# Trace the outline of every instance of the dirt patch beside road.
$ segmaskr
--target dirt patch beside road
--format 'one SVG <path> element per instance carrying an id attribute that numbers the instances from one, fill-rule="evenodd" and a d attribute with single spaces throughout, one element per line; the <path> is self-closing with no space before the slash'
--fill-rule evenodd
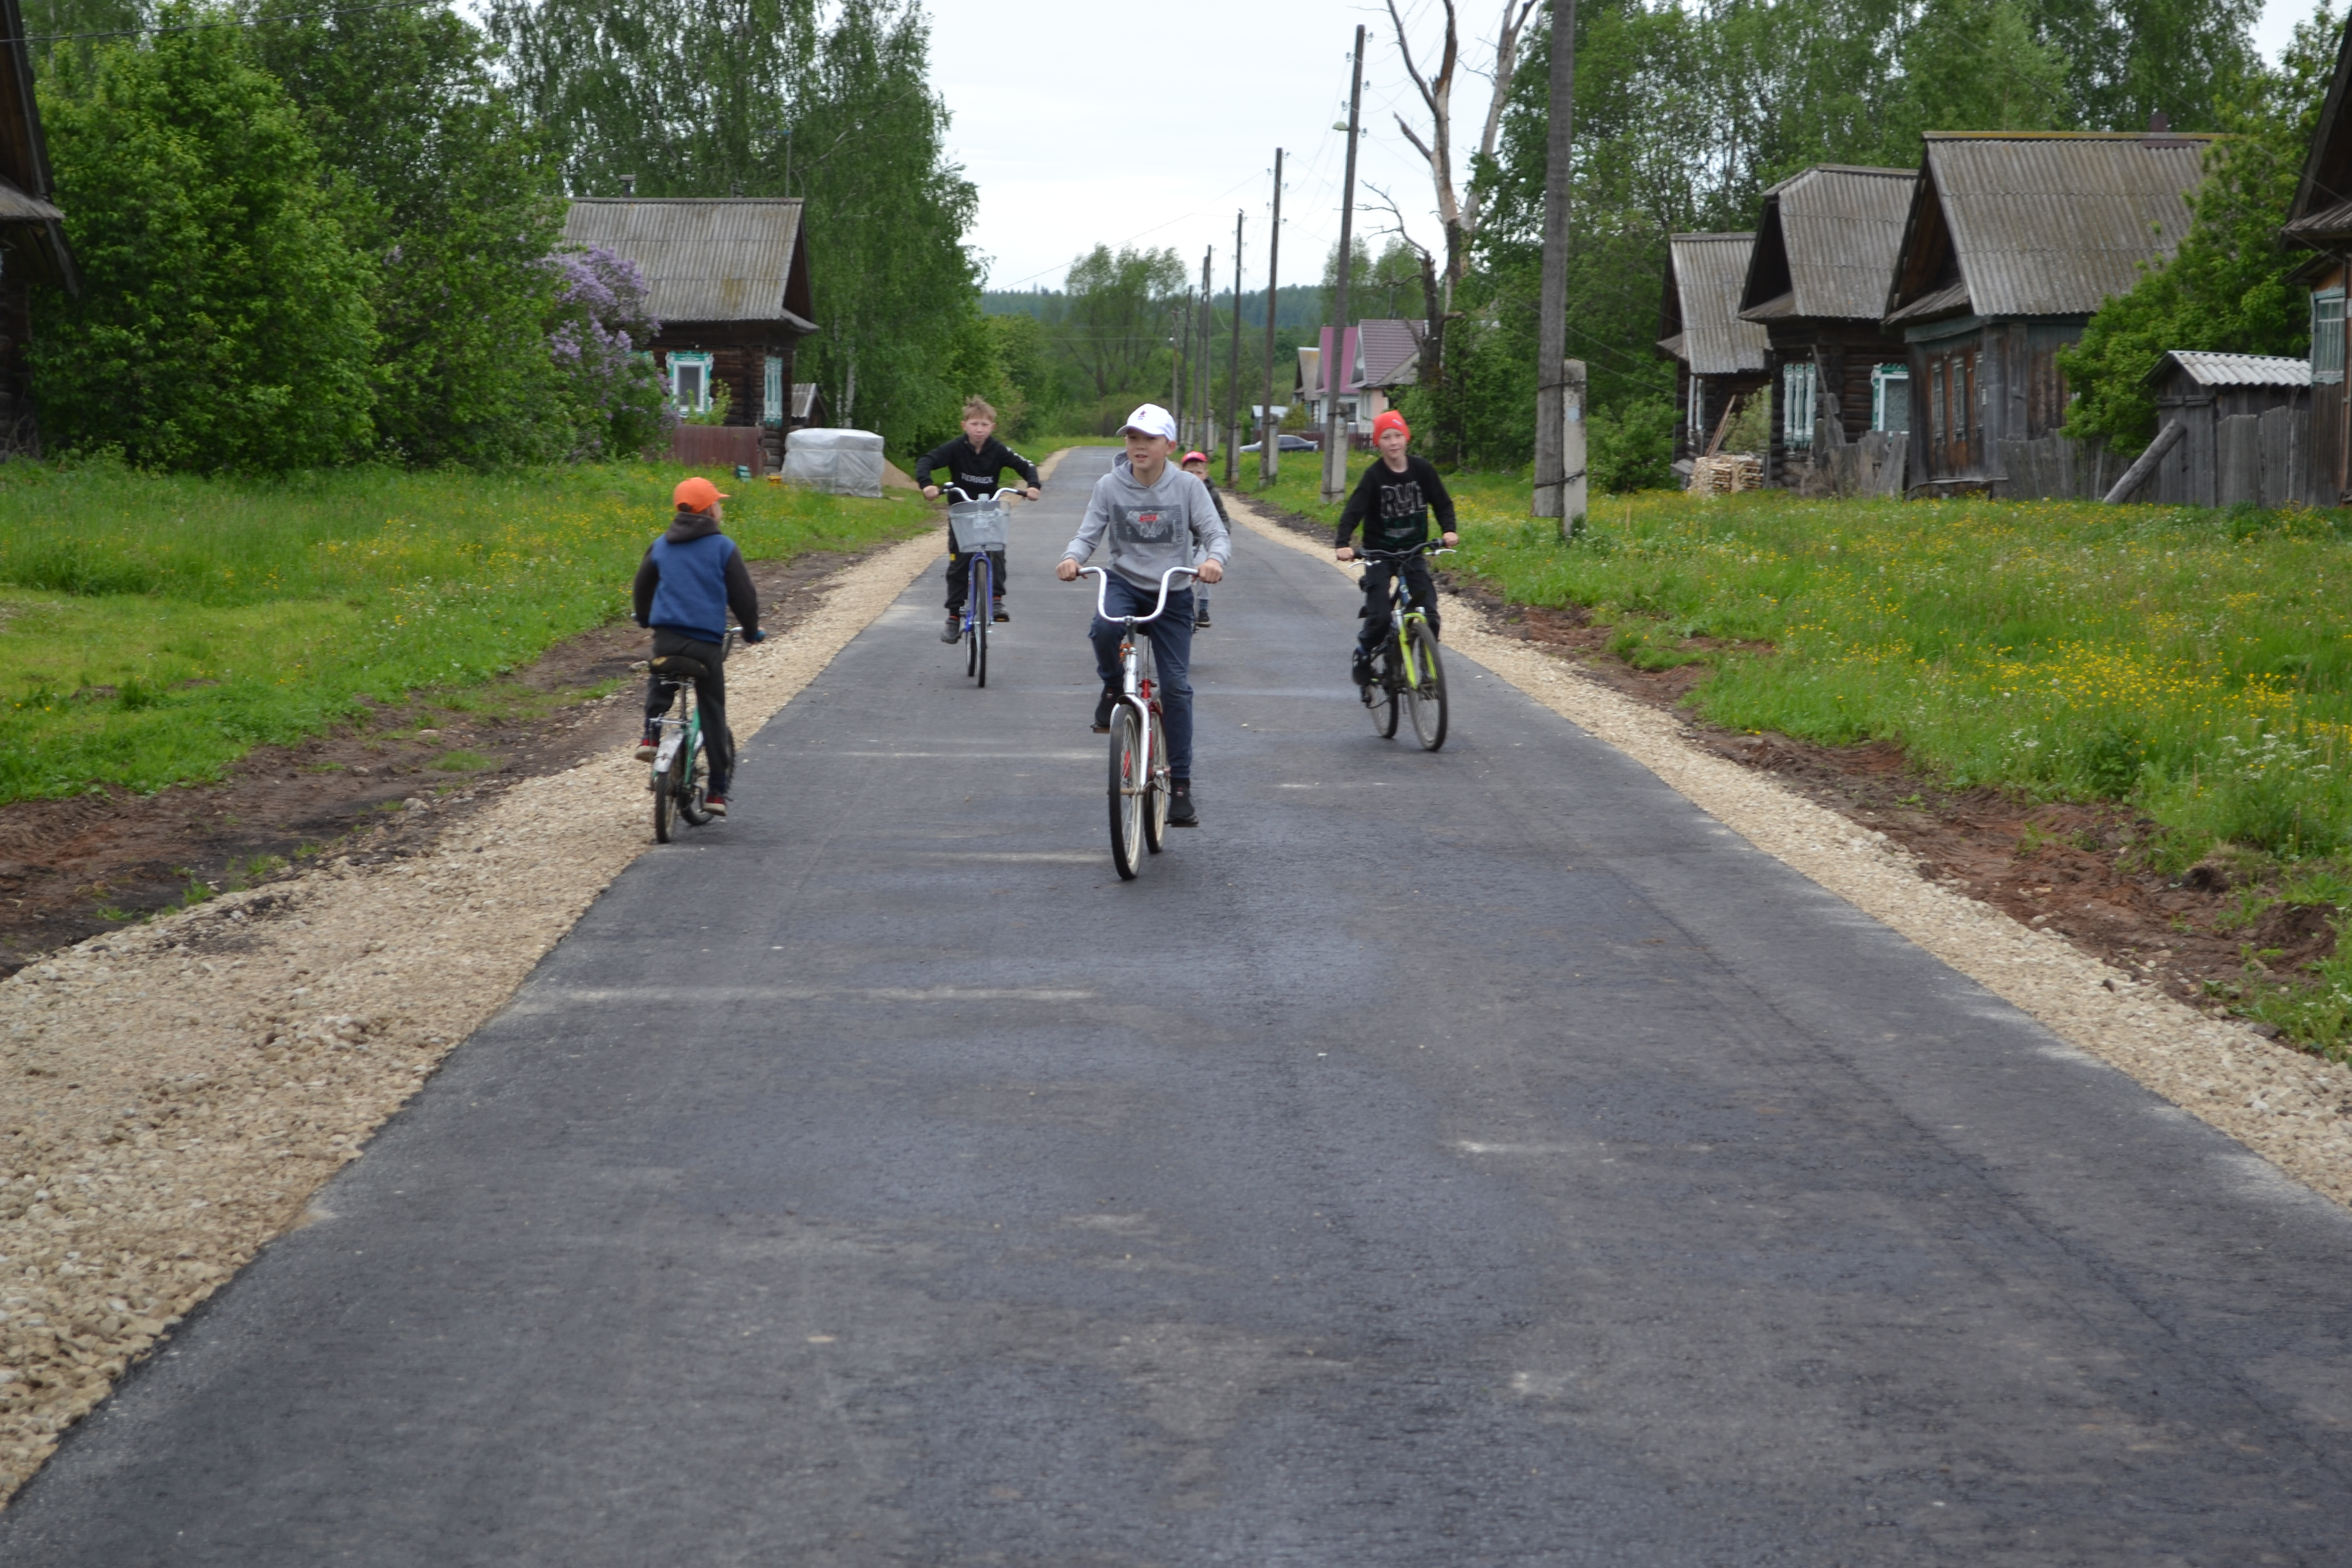
<path id="1" fill-rule="evenodd" d="M 650 845 L 645 770 L 629 756 L 638 713 L 629 690 L 508 739 L 518 775 L 495 791 L 461 791 L 300 873 L 80 944 L 0 980 L 0 1498 L 15 1490 L 122 1371 L 273 1237 L 299 1221 L 314 1193 L 457 1044 L 494 1013 L 607 883 Z M 867 556 L 795 604 L 787 630 L 729 663 L 730 721 L 746 735 L 797 693 L 940 552 L 944 536 L 935 531 Z M 640 632 L 572 648 L 563 680 L 638 657 Z M 284 780 L 257 761 L 246 784 L 259 800 Z M 422 755 L 411 735 L 376 753 L 409 767 Z M 741 810 L 765 810 L 753 771 L 738 792 Z"/>
<path id="2" fill-rule="evenodd" d="M 1694 724 L 1654 689 L 1629 690 L 1626 674 L 1577 660 L 1583 648 L 1571 639 L 1534 637 L 1491 607 L 1448 590 L 1445 640 L 1580 728 L 1622 751 L 1727 826 L 2030 1015 L 2068 1043 L 2109 1063 L 2335 1200 L 2352 1207 L 2352 1068 L 2277 1044 L 2242 1024 L 2199 1013 L 2163 990 L 2190 981 L 2163 957 L 2126 965 L 2106 961 L 2095 941 L 2077 948 L 2053 920 L 2037 921 L 2047 906 L 2068 910 L 2067 929 L 2089 930 L 2094 919 L 2081 908 L 2107 885 L 2108 931 L 2147 929 L 2143 899 L 2160 910 L 2160 893 L 2094 882 L 2094 851 L 2041 843 L 2023 854 L 1991 815 L 1970 818 L 1964 795 L 1934 811 L 1921 795 L 1916 833 L 1932 843 L 1941 835 L 1951 860 L 1913 850 L 1853 806 L 1872 775 L 1900 776 L 1899 763 L 1879 750 L 1856 767 L 1822 768 L 1786 781 L 1761 765 L 1799 755 Z M 1329 532 L 1299 518 L 1282 521 L 1234 497 L 1228 507 L 1265 537 L 1330 561 Z M 2007 893 L 1987 900 L 1951 862 L 1979 854 L 1986 875 L 2009 867 Z M 2032 880 L 2015 879 L 2021 859 Z M 2087 816 L 2084 830 L 2105 830 Z"/>

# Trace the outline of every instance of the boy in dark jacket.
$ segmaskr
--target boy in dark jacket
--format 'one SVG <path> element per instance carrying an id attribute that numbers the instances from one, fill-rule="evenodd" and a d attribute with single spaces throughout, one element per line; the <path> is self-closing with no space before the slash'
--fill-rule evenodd
<path id="1" fill-rule="evenodd" d="M 682 481 L 673 492 L 677 511 L 667 530 L 649 546 L 633 582 L 635 620 L 653 630 L 653 658 L 681 656 L 699 661 L 708 672 L 694 682 L 710 768 L 706 805 L 712 815 L 724 816 L 734 760 L 733 740 L 726 723 L 723 666 L 728 612 L 731 608 L 748 643 L 762 642 L 756 593 L 740 549 L 719 531 L 725 497 L 709 480 L 698 477 Z M 661 720 L 673 700 L 667 683 L 658 676 L 649 680 L 644 735 L 635 756 L 649 763 L 657 753 Z"/>
<path id="2" fill-rule="evenodd" d="M 1454 503 L 1435 468 L 1424 459 L 1408 455 L 1410 430 L 1402 415 L 1391 409 L 1374 419 L 1374 439 L 1381 457 L 1363 475 L 1343 508 L 1336 540 L 1338 560 L 1344 563 L 1355 558 L 1349 541 L 1360 522 L 1366 548 L 1388 551 L 1406 550 L 1427 540 L 1429 513 L 1434 508 L 1442 528 L 1441 544 L 1450 547 L 1457 542 Z M 1361 578 L 1366 603 L 1350 678 L 1360 689 L 1371 682 L 1373 654 L 1389 632 L 1387 595 L 1396 566 L 1394 563 L 1371 563 Z M 1407 603 L 1423 609 L 1433 636 L 1440 629 L 1437 597 L 1425 557 L 1416 557 L 1403 566 Z"/>
<path id="3" fill-rule="evenodd" d="M 1184 455 L 1181 465 L 1183 470 L 1200 479 L 1208 490 L 1220 520 L 1225 523 L 1230 534 L 1231 524 L 1217 488 L 1209 477 L 1209 458 L 1205 453 L 1195 449 Z M 1212 588 L 1208 584 L 1196 581 L 1193 586 L 1195 607 L 1194 626 L 1196 630 L 1208 628 L 1211 625 L 1211 609 Z"/>
<path id="4" fill-rule="evenodd" d="M 1013 467 L 1026 482 L 1025 497 L 1034 500 L 1039 498 L 1041 481 L 1034 465 L 994 437 L 996 412 L 983 400 L 973 396 L 964 405 L 963 439 L 949 441 L 920 458 L 914 476 L 927 497 L 939 498 L 941 487 L 930 483 L 935 469 L 946 468 L 948 480 L 973 500 L 988 499 L 997 493 L 1002 469 Z M 960 640 L 963 609 L 967 595 L 971 555 L 960 549 L 950 531 L 950 563 L 947 571 L 947 623 L 940 638 L 950 645 Z M 993 621 L 1010 620 L 1003 601 L 1006 584 L 1004 551 L 988 550 L 992 568 Z"/>

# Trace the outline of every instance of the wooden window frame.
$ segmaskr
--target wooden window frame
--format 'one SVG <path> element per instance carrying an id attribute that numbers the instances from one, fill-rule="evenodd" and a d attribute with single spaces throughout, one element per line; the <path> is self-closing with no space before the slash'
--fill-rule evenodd
<path id="1" fill-rule="evenodd" d="M 715 354 L 709 351 L 672 351 L 667 354 L 667 379 L 670 401 L 682 414 L 699 414 L 709 410 L 711 401 L 710 395 L 715 368 Z M 680 367 L 688 364 L 698 366 L 700 372 L 698 398 L 690 408 L 685 405 L 678 389 L 678 372 Z"/>

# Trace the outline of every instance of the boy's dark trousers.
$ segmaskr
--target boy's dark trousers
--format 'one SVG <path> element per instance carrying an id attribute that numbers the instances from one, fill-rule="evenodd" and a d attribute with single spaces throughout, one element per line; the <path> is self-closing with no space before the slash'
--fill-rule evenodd
<path id="1" fill-rule="evenodd" d="M 1156 621 L 1137 628 L 1138 636 L 1150 636 L 1155 691 L 1162 705 L 1171 781 L 1190 781 L 1192 731 L 1192 692 L 1189 679 L 1189 659 L 1194 616 L 1192 591 L 1186 589 L 1171 592 L 1166 609 Z M 1118 658 L 1121 626 L 1098 616 L 1092 620 L 1089 635 L 1097 657 L 1097 675 L 1106 688 L 1117 689 L 1122 679 Z M 1158 587 L 1146 589 L 1112 572 L 1103 596 L 1107 608 L 1115 615 L 1148 615 L 1158 601 Z"/>
<path id="2" fill-rule="evenodd" d="M 718 784 L 730 782 L 734 760 L 733 741 L 726 721 L 723 667 L 724 648 L 676 630 L 657 627 L 653 630 L 653 658 L 681 656 L 701 661 L 709 672 L 694 682 L 711 779 Z M 657 676 L 650 678 L 646 709 L 648 723 L 664 716 L 674 704 L 675 693 L 668 680 Z"/>
<path id="3" fill-rule="evenodd" d="M 1361 581 L 1365 595 L 1362 626 L 1360 631 L 1360 647 L 1369 655 L 1377 650 L 1391 631 L 1386 600 L 1397 563 L 1378 562 L 1369 564 Z M 1402 564 L 1408 607 L 1417 605 L 1423 610 L 1433 636 L 1439 632 L 1439 607 L 1433 582 L 1425 558 L 1417 556 Z"/>
<path id="4" fill-rule="evenodd" d="M 947 596 L 945 607 L 950 614 L 961 614 L 967 599 L 970 563 L 978 552 L 965 552 L 957 548 L 951 541 L 949 564 L 947 568 Z M 1005 593 L 1005 552 L 1002 550 L 988 550 L 986 553 L 991 564 L 992 595 L 1001 600 Z"/>

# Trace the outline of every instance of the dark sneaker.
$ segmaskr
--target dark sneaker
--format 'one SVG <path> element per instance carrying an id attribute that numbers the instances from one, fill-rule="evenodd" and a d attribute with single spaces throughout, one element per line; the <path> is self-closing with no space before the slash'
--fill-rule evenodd
<path id="1" fill-rule="evenodd" d="M 1195 629 L 1207 629 L 1211 625 L 1210 613 L 1205 609 L 1202 609 L 1196 616 L 1194 623 Z"/>
<path id="2" fill-rule="evenodd" d="M 948 613 L 945 626 L 940 635 L 940 641 L 951 645 L 961 641 L 962 616 L 960 611 Z"/>
<path id="3" fill-rule="evenodd" d="M 647 724 L 635 752 L 635 760 L 642 763 L 651 763 L 657 754 L 660 739 L 660 727 L 656 724 Z"/>
<path id="4" fill-rule="evenodd" d="M 1112 715 L 1121 695 L 1120 688 L 1106 687 L 1095 709 L 1092 722 L 1093 732 L 1108 733 Z"/>
<path id="5" fill-rule="evenodd" d="M 718 795 L 709 795 L 705 798 L 704 808 L 707 814 L 714 817 L 724 818 L 728 813 L 728 806 L 725 799 Z"/>
<path id="6" fill-rule="evenodd" d="M 1199 825 L 1190 781 L 1180 780 L 1172 782 L 1167 822 L 1173 826 L 1195 826 Z"/>
<path id="7" fill-rule="evenodd" d="M 992 601 L 992 620 L 996 623 L 1009 623 L 1010 616 L 1003 599 L 999 597 Z"/>
<path id="8" fill-rule="evenodd" d="M 1360 688 L 1369 688 L 1376 678 L 1372 659 L 1369 654 L 1360 649 L 1355 655 L 1351 665 L 1350 680 Z"/>

